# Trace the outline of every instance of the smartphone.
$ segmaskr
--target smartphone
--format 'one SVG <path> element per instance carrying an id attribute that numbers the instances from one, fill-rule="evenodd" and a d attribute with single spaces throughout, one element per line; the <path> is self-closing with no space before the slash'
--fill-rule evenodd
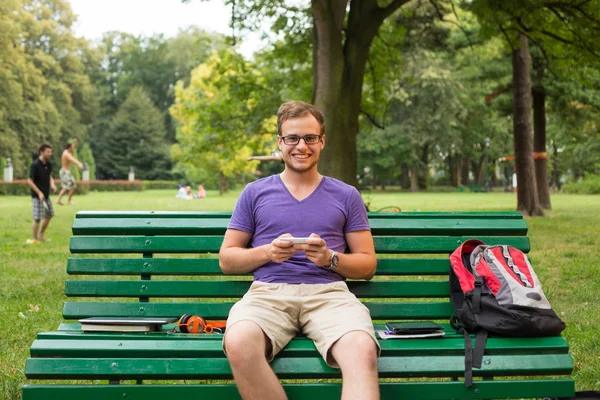
<path id="1" fill-rule="evenodd" d="M 310 239 L 307 237 L 286 237 L 282 238 L 278 238 L 283 241 L 288 241 L 293 243 L 294 244 L 306 244 L 308 239 Z"/>
<path id="2" fill-rule="evenodd" d="M 424 321 L 420 322 L 387 322 L 386 325 L 387 330 L 395 334 L 410 334 L 431 333 L 441 331 L 443 331 L 443 326 L 433 322 L 429 321 Z"/>

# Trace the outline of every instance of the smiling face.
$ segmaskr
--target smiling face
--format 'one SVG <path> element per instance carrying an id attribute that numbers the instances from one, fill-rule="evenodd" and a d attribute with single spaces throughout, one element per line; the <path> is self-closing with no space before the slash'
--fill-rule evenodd
<path id="1" fill-rule="evenodd" d="M 320 141 L 315 144 L 307 145 L 304 140 L 300 140 L 296 145 L 289 145 L 284 143 L 282 137 L 291 136 L 297 136 L 302 137 L 308 135 L 321 135 L 321 126 L 315 117 L 311 113 L 307 113 L 299 117 L 286 120 L 281 126 L 281 136 L 278 136 L 278 143 L 286 169 L 288 168 L 292 171 L 298 173 L 303 173 L 311 170 L 317 166 L 321 150 L 324 148 L 325 140 L 324 134 Z"/>

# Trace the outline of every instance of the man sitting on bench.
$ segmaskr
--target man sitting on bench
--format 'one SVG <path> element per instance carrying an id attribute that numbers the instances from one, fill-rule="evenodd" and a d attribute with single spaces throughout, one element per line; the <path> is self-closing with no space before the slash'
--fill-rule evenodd
<path id="1" fill-rule="evenodd" d="M 355 188 L 335 179 L 320 175 L 317 168 L 320 153 L 325 144 L 324 118 L 321 112 L 310 104 L 295 101 L 282 104 L 277 113 L 278 143 L 285 166 L 283 173 L 262 179 L 247 185 L 237 202 L 220 251 L 220 266 L 225 274 L 254 273 L 254 281 L 246 295 L 230 310 L 223 347 L 229 361 L 236 384 L 243 399 L 286 399 L 286 394 L 268 363 L 300 332 L 314 341 L 319 352 L 329 366 L 341 369 L 343 378 L 342 399 L 379 399 L 377 360 L 380 350 L 374 331 L 369 311 L 348 289 L 344 279 L 370 279 L 375 275 L 376 257 L 366 212 L 361 196 Z"/>

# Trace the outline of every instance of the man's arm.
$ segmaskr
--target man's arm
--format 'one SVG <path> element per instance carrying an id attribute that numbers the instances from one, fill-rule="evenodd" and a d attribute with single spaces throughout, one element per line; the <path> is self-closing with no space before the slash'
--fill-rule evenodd
<path id="1" fill-rule="evenodd" d="M 50 181 L 51 191 L 52 189 L 53 193 L 56 193 L 57 189 L 56 185 L 55 184 L 54 180 L 52 176 L 50 176 Z"/>
<path id="2" fill-rule="evenodd" d="M 40 200 L 44 200 L 45 198 L 44 194 L 42 192 L 35 184 L 31 178 L 27 178 L 27 183 L 33 191 L 37 193 L 38 197 Z"/>
<path id="3" fill-rule="evenodd" d="M 70 161 L 74 163 L 81 169 L 83 168 L 83 164 L 72 155 L 73 154 L 68 153 L 67 156 Z"/>
<path id="4" fill-rule="evenodd" d="M 219 265 L 224 274 L 243 274 L 248 273 L 256 269 L 270 261 L 280 263 L 290 258 L 296 252 L 291 242 L 280 241 L 277 237 L 272 243 L 254 248 L 246 248 L 253 234 L 244 231 L 233 229 L 228 229 L 225 234 L 224 239 L 219 254 Z M 292 236 L 289 234 L 284 234 L 279 237 Z"/>
<path id="5" fill-rule="evenodd" d="M 347 278 L 354 279 L 364 279 L 369 280 L 374 276 L 377 262 L 372 235 L 368 229 L 359 231 L 349 232 L 345 234 L 346 241 L 350 250 L 349 254 L 336 253 L 339 258 L 339 262 L 335 272 Z M 327 248 L 327 243 L 316 234 L 311 234 L 311 238 L 306 245 L 295 245 L 296 250 L 304 250 L 308 258 L 318 266 L 322 267 L 330 265 L 331 250 Z"/>

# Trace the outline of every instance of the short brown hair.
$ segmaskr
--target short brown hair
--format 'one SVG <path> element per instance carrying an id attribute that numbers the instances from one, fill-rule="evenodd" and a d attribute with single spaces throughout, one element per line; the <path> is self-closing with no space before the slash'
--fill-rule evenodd
<path id="1" fill-rule="evenodd" d="M 52 146 L 48 143 L 43 143 L 39 146 L 38 150 L 38 154 L 40 154 L 44 151 L 49 148 L 52 149 Z"/>
<path id="2" fill-rule="evenodd" d="M 310 114 L 316 119 L 320 126 L 321 130 L 321 135 L 325 133 L 324 117 L 321 111 L 312 105 L 302 101 L 288 101 L 290 102 L 283 103 L 278 110 L 277 115 L 277 122 L 278 136 L 282 134 L 281 128 L 284 122 L 288 120 L 302 117 L 308 114 Z"/>

